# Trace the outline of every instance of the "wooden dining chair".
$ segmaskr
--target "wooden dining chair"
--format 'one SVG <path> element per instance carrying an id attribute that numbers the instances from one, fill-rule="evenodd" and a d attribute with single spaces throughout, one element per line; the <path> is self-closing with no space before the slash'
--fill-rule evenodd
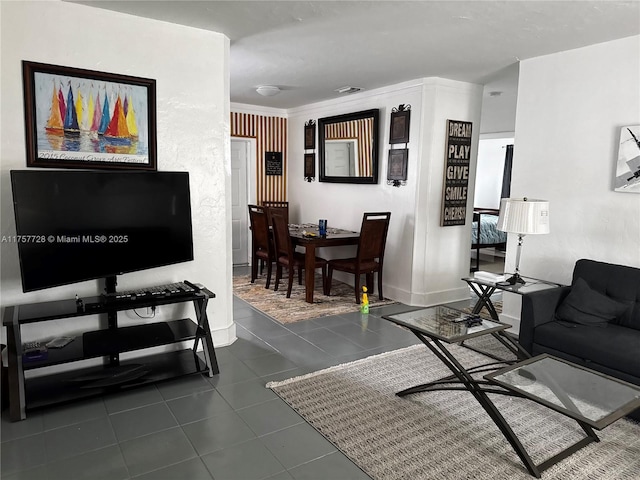
<path id="1" fill-rule="evenodd" d="M 302 281 L 302 271 L 305 265 L 305 254 L 295 251 L 290 236 L 287 222 L 284 216 L 278 213 L 274 213 L 271 218 L 275 243 L 276 272 L 275 285 L 274 290 L 277 291 L 282 274 L 283 267 L 288 269 L 288 285 L 286 297 L 290 299 L 294 275 L 294 270 L 298 269 L 298 280 L 301 285 Z M 322 279 L 323 293 L 326 293 L 326 272 L 327 260 L 316 256 L 314 266 L 315 269 L 322 268 Z"/>
<path id="2" fill-rule="evenodd" d="M 356 303 L 360 305 L 360 278 L 361 274 L 366 274 L 366 284 L 369 292 L 373 292 L 373 276 L 377 271 L 378 289 L 378 298 L 383 301 L 382 281 L 384 253 L 391 212 L 375 212 L 371 213 L 364 213 L 357 250 L 356 257 L 343 259 L 333 259 L 328 262 L 328 271 L 326 287 L 326 295 L 330 294 L 333 270 L 343 271 L 355 275 L 355 284 L 354 284 Z"/>
<path id="3" fill-rule="evenodd" d="M 251 251 L 252 255 L 251 264 L 251 283 L 254 283 L 258 273 L 258 263 L 261 262 L 260 273 L 262 273 L 265 262 L 267 266 L 267 275 L 265 288 L 269 288 L 270 284 L 272 269 L 272 265 L 275 260 L 275 253 L 270 236 L 268 215 L 264 207 L 255 205 L 248 205 L 250 221 L 252 244 Z"/>
<path id="4" fill-rule="evenodd" d="M 283 201 L 262 201 L 261 204 L 263 206 L 267 209 L 267 214 L 269 218 L 269 225 L 272 225 L 271 216 L 272 213 L 278 213 L 285 217 L 287 224 L 289 223 L 289 202 Z"/>

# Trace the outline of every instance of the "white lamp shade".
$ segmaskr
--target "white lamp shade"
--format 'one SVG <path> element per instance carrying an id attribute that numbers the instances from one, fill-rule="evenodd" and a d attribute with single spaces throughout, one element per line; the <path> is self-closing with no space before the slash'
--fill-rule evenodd
<path id="1" fill-rule="evenodd" d="M 499 217 L 497 226 L 498 230 L 525 235 L 534 234 L 548 234 L 550 230 L 549 225 L 549 202 L 545 200 L 523 198 L 521 199 L 505 198 L 501 200 Z"/>

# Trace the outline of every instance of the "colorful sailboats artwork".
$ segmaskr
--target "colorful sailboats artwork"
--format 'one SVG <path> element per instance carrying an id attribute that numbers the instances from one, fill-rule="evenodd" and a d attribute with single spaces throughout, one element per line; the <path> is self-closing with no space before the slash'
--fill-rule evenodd
<path id="1" fill-rule="evenodd" d="M 46 80 L 40 88 L 44 93 L 39 105 L 38 132 L 39 149 L 66 152 L 88 152 L 127 155 L 145 155 L 147 144 L 140 140 L 140 134 L 147 130 L 139 131 L 139 120 L 136 115 L 138 110 L 144 111 L 144 104 L 137 95 L 126 86 L 117 86 L 108 82 L 98 83 L 75 78 L 57 76 Z"/>

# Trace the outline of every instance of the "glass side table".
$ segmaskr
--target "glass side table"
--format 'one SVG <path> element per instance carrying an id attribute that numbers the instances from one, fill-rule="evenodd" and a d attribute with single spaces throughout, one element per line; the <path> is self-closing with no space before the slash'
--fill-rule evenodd
<path id="1" fill-rule="evenodd" d="M 531 277 L 522 277 L 526 283 L 522 284 L 518 283 L 514 284 L 510 284 L 503 281 L 494 281 L 479 277 L 463 277 L 462 280 L 466 282 L 472 290 L 478 297 L 478 299 L 472 310 L 472 314 L 478 314 L 485 306 L 492 319 L 498 320 L 499 316 L 490 298 L 497 290 L 523 295 L 537 291 L 561 287 L 565 285 Z M 505 276 L 510 276 L 506 273 Z"/>

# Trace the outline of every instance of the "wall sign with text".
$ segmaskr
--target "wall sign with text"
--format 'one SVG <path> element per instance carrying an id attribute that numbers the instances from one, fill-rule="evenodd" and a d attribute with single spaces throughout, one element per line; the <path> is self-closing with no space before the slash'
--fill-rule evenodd
<path id="1" fill-rule="evenodd" d="M 472 128 L 472 122 L 447 120 L 447 136 L 445 158 L 445 165 L 441 222 L 441 226 L 465 225 L 466 217 L 469 174 L 471 154 Z"/>
<path id="2" fill-rule="evenodd" d="M 265 152 L 265 174 L 268 176 L 283 176 L 283 167 L 282 152 Z"/>

